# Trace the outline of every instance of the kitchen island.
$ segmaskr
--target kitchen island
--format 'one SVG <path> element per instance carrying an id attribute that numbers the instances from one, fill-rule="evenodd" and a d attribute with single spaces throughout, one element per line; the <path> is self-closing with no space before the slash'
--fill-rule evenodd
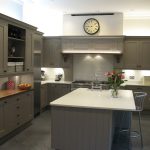
<path id="1" fill-rule="evenodd" d="M 110 90 L 103 90 L 103 91 L 84 88 L 80 88 L 50 103 L 51 107 L 51 118 L 52 116 L 51 132 L 52 148 L 63 150 L 111 150 L 115 126 L 115 118 L 114 111 L 134 111 L 135 109 L 134 97 L 133 96 L 132 91 L 128 90 L 119 90 L 119 98 L 112 98 Z"/>

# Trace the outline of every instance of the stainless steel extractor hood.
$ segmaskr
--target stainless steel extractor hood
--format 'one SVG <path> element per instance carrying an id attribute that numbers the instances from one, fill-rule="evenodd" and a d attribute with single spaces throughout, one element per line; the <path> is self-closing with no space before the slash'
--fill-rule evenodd
<path id="1" fill-rule="evenodd" d="M 124 36 L 67 36 L 62 38 L 62 53 L 68 54 L 81 53 L 79 54 L 91 53 L 95 53 L 112 54 L 122 54 L 123 52 L 123 42 Z"/>

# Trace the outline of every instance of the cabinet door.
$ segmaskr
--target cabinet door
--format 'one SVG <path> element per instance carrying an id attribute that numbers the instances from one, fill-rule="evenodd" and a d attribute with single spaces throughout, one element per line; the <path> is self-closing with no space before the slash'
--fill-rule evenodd
<path id="1" fill-rule="evenodd" d="M 8 54 L 7 56 L 8 52 L 8 48 L 6 47 L 8 47 L 8 43 L 6 39 L 7 39 L 7 30 L 8 32 L 7 26 L 1 25 L 0 26 L 0 74 L 3 74 L 7 72 L 7 68 Z"/>
<path id="2" fill-rule="evenodd" d="M 27 93 L 20 94 L 21 103 L 20 108 L 20 116 L 21 116 L 20 120 L 20 124 L 26 123 L 27 122 L 33 119 L 33 92 L 31 91 L 29 92 L 25 92 Z"/>
<path id="3" fill-rule="evenodd" d="M 47 85 L 42 85 L 41 88 L 41 109 L 47 106 L 48 105 L 47 94 Z"/>
<path id="4" fill-rule="evenodd" d="M 0 138 L 4 135 L 6 131 L 5 130 L 4 116 L 4 103 L 2 100 L 0 103 Z"/>
<path id="5" fill-rule="evenodd" d="M 144 69 L 150 69 L 150 40 L 146 39 L 148 40 L 142 41 L 141 42 L 140 49 L 141 49 L 140 53 L 141 61 L 140 59 L 141 64 L 141 68 Z"/>
<path id="6" fill-rule="evenodd" d="M 71 91 L 71 85 L 67 84 L 63 84 L 61 87 L 61 96 L 63 96 Z"/>
<path id="7" fill-rule="evenodd" d="M 25 57 L 25 71 L 30 71 L 28 72 L 33 71 L 33 54 L 32 45 L 33 43 L 32 38 L 33 40 L 32 35 L 33 37 L 32 31 L 28 30 L 26 30 L 26 42 Z"/>
<path id="8" fill-rule="evenodd" d="M 53 83 L 51 84 L 52 83 L 48 84 L 48 98 L 49 102 L 50 102 L 56 99 L 61 97 L 62 96 L 63 96 L 71 91 L 71 85 L 67 84 L 61 84 Z"/>
<path id="9" fill-rule="evenodd" d="M 137 67 L 141 67 L 139 65 L 139 42 L 137 41 L 132 41 L 128 40 L 130 41 L 127 40 L 125 43 L 125 50 L 123 56 L 124 64 L 124 68 L 127 69 L 137 69 Z"/>
<path id="10" fill-rule="evenodd" d="M 56 90 L 57 92 L 56 88 L 56 84 L 50 83 L 48 85 L 48 96 L 47 94 L 48 98 L 48 102 L 51 102 L 56 99 L 57 96 L 56 93 L 57 95 Z"/>
<path id="11" fill-rule="evenodd" d="M 6 133 L 8 133 L 12 131 L 16 128 L 17 128 L 17 115 L 16 100 L 16 96 L 11 96 L 13 97 L 6 98 L 4 101 L 5 106 L 4 107 L 4 118 Z"/>
<path id="12" fill-rule="evenodd" d="M 35 53 L 38 52 L 38 53 L 42 52 L 43 42 L 43 38 L 42 33 L 38 32 L 33 34 L 33 40 L 32 38 L 33 44 L 33 48 L 32 48 Z"/>
<path id="13" fill-rule="evenodd" d="M 46 67 L 62 67 L 62 63 L 63 57 L 61 53 L 61 39 L 57 38 L 46 38 L 45 40 L 44 38 L 43 45 L 43 66 Z"/>

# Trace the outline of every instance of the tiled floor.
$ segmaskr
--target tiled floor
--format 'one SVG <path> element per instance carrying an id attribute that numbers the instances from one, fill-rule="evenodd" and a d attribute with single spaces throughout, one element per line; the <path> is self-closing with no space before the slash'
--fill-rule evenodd
<path id="1" fill-rule="evenodd" d="M 23 131 L 0 146 L 0 150 L 53 150 L 51 149 L 50 130 L 50 111 L 45 111 L 39 116 L 34 119 L 31 126 L 27 128 Z M 150 150 L 150 114 L 144 114 L 146 113 L 142 114 L 142 127 L 143 131 L 144 149 L 142 150 Z M 140 150 L 140 144 L 139 140 L 135 139 L 137 140 L 132 140 L 132 150 Z M 125 150 L 127 149 L 125 144 L 124 141 L 118 145 L 113 149 L 115 150 Z M 134 116 L 133 119 L 133 128 L 136 129 L 137 121 L 137 116 Z"/>

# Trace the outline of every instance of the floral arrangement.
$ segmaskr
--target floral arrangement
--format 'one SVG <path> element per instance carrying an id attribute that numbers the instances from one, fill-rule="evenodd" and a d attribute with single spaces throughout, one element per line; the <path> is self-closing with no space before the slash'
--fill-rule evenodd
<path id="1" fill-rule="evenodd" d="M 108 79 L 108 82 L 113 90 L 112 96 L 114 94 L 118 95 L 116 94 L 118 94 L 118 90 L 121 84 L 122 84 L 126 81 L 128 80 L 124 80 L 125 76 L 124 77 L 124 72 L 119 72 L 111 71 L 113 72 L 109 72 L 105 73 L 105 77 L 106 75 Z"/>

